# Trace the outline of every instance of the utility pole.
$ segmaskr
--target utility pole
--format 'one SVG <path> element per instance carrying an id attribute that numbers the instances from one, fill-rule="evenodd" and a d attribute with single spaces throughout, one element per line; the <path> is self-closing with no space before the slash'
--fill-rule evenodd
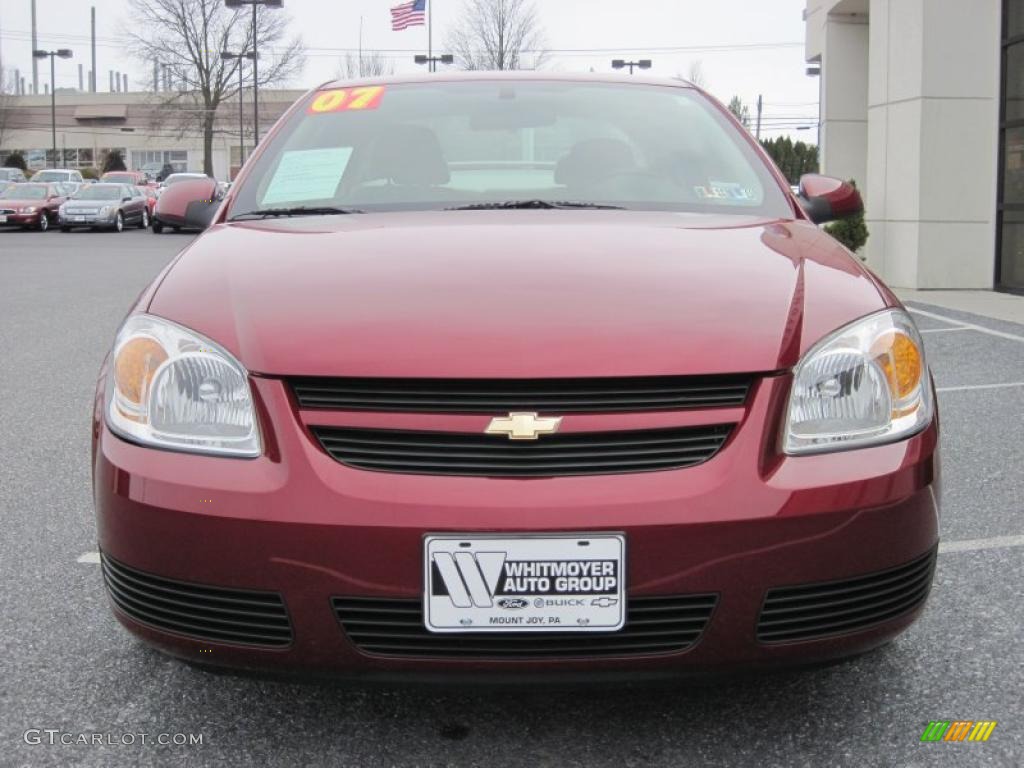
<path id="1" fill-rule="evenodd" d="M 31 0 L 31 41 L 33 53 L 38 50 L 36 16 L 36 0 Z M 38 94 L 39 89 L 38 76 L 38 64 L 37 57 L 33 57 L 32 68 L 32 91 L 33 95 Z"/>
<path id="2" fill-rule="evenodd" d="M 757 100 L 757 112 L 756 131 L 755 136 L 758 141 L 760 141 L 761 130 L 761 126 L 763 103 L 762 95 L 760 93 Z"/>
<path id="3" fill-rule="evenodd" d="M 96 43 L 96 16 L 95 5 L 91 9 L 91 62 L 92 70 L 90 88 L 91 92 L 97 92 L 96 74 L 97 70 Z"/>

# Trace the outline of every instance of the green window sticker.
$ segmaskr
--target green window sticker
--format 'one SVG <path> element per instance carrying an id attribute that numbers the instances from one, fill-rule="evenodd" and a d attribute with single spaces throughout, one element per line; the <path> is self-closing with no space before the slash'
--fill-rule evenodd
<path id="1" fill-rule="evenodd" d="M 352 147 L 285 151 L 282 156 L 261 201 L 263 205 L 333 199 L 340 181 L 346 169 L 353 151 Z"/>

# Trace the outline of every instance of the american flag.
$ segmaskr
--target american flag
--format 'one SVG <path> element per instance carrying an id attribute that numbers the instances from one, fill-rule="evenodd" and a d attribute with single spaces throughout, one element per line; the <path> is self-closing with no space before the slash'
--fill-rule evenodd
<path id="1" fill-rule="evenodd" d="M 391 8 L 392 20 L 392 31 L 400 31 L 412 26 L 425 25 L 425 17 L 427 0 L 413 0 Z"/>

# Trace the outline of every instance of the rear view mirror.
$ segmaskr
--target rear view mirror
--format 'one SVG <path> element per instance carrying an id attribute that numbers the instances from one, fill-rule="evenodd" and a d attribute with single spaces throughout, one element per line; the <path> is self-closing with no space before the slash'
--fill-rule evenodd
<path id="1" fill-rule="evenodd" d="M 858 215 L 864 212 L 863 201 L 857 189 L 850 183 L 843 180 L 817 174 L 805 174 L 800 178 L 799 189 L 800 202 L 811 221 L 818 224 Z"/>

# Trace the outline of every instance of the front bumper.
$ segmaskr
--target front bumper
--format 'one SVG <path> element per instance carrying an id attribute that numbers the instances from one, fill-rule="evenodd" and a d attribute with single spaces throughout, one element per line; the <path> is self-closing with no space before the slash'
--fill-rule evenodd
<path id="1" fill-rule="evenodd" d="M 29 213 L 1 214 L 6 221 L 0 222 L 0 226 L 19 226 L 23 227 L 34 226 L 39 223 L 41 212 L 37 211 L 33 213 Z"/>
<path id="2" fill-rule="evenodd" d="M 763 379 L 753 390 L 743 421 L 717 456 L 702 465 L 681 470 L 609 476 L 520 479 L 415 476 L 359 471 L 336 463 L 310 437 L 283 382 L 267 379 L 253 380 L 264 429 L 265 455 L 251 461 L 216 458 L 142 448 L 117 438 L 103 424 L 98 396 L 94 424 L 94 485 L 100 547 L 106 557 L 142 573 L 199 585 L 274 593 L 283 600 L 291 631 L 289 643 L 269 649 L 215 641 L 157 628 L 114 607 L 118 619 L 141 638 L 169 653 L 195 662 L 263 670 L 409 678 L 464 674 L 508 680 L 530 673 L 643 677 L 826 660 L 865 651 L 897 635 L 919 615 L 924 597 L 902 613 L 820 638 L 768 643 L 758 639 L 758 621 L 769 589 L 855 578 L 905 565 L 934 551 L 937 541 L 938 490 L 937 423 L 907 441 L 862 450 L 805 457 L 779 456 L 774 425 L 789 385 L 787 377 Z M 418 600 L 422 593 L 423 535 L 440 532 L 549 532 L 602 530 L 626 532 L 629 597 L 715 595 L 715 608 L 698 641 L 683 652 L 593 657 L 529 658 L 442 658 L 365 653 L 349 640 L 335 615 L 332 597 Z"/>
<path id="3" fill-rule="evenodd" d="M 114 226 L 116 218 L 116 212 L 106 215 L 79 213 L 71 212 L 61 216 L 60 225 L 66 227 L 83 227 Z"/>

